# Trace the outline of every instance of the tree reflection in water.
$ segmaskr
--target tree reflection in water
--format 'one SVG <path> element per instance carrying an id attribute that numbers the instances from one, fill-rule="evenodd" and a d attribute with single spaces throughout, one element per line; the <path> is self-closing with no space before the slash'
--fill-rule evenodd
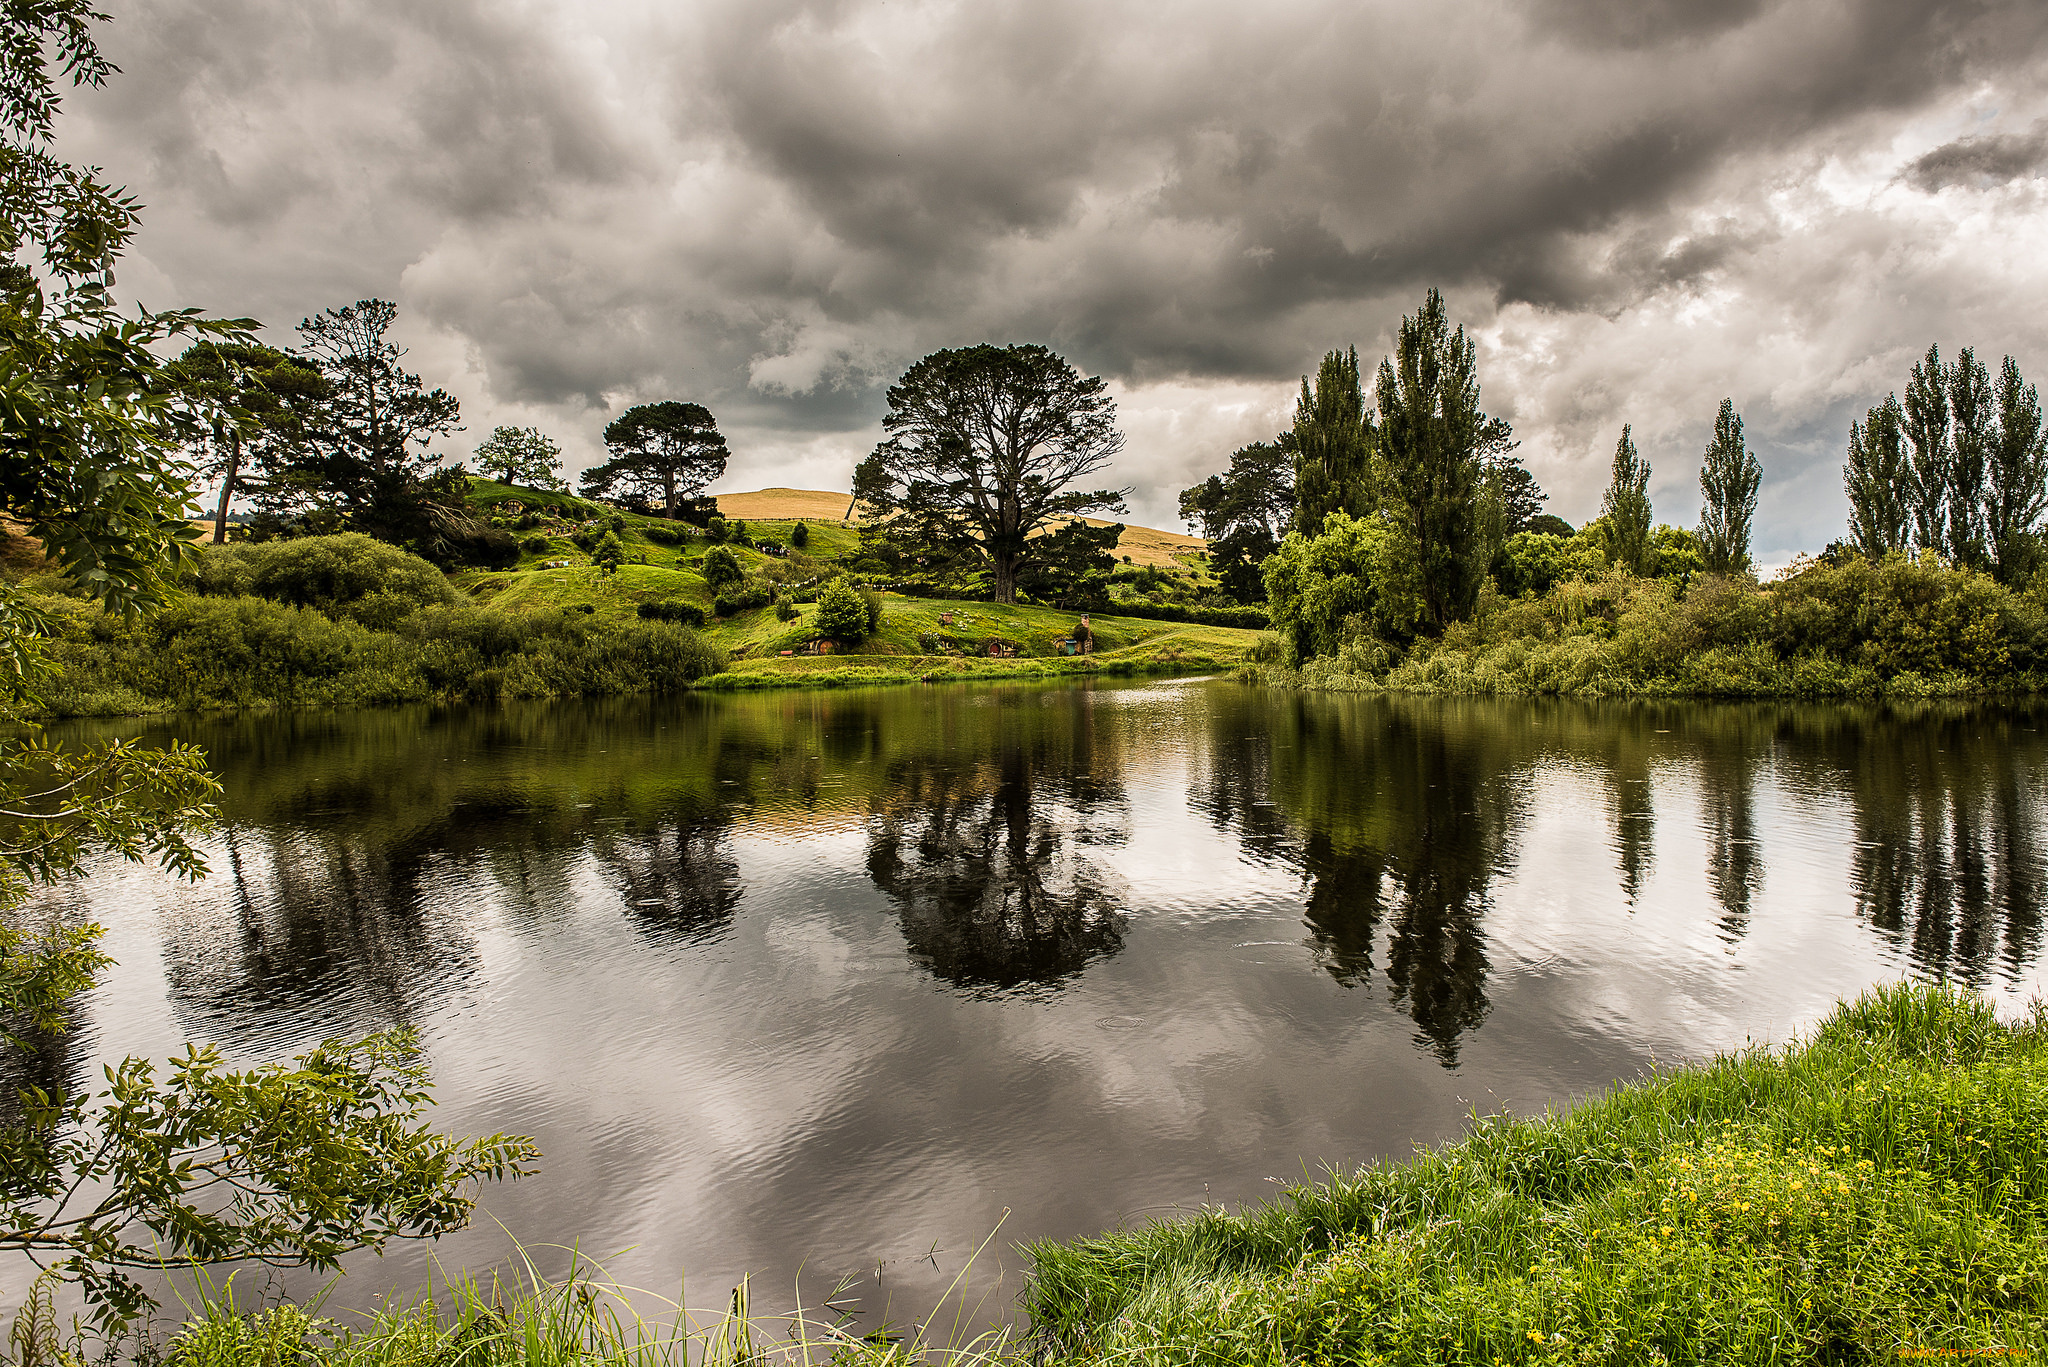
<path id="1" fill-rule="evenodd" d="M 964 734 L 950 726 L 917 728 L 936 738 L 950 734 L 955 747 L 896 744 L 868 822 L 867 874 L 895 905 L 909 949 L 933 974 L 975 993 L 1055 987 L 1123 947 L 1126 920 L 1121 882 L 1089 850 L 1123 843 L 1129 816 L 1117 776 L 1116 745 L 1098 736 L 1091 693 L 1024 694 L 1001 701 L 993 725 Z"/>

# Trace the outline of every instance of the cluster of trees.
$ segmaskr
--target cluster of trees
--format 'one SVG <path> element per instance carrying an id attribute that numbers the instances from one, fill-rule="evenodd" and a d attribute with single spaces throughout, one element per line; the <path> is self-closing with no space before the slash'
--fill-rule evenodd
<path id="1" fill-rule="evenodd" d="M 165 377 L 213 409 L 213 419 L 192 434 L 201 473 L 219 483 L 213 540 L 223 542 L 231 503 L 241 497 L 256 507 L 258 536 L 323 534 L 352 529 L 407 548 L 439 563 L 511 564 L 518 558 L 512 538 L 477 521 L 467 506 L 468 470 L 429 448 L 461 430 L 459 401 L 402 367 L 405 351 L 388 338 L 398 310 L 387 300 L 367 299 L 301 320 L 297 350 L 281 350 L 245 338 L 204 337 L 164 370 Z M 711 415 L 701 404 L 665 401 L 636 406 L 608 425 L 603 436 L 611 458 L 581 475 L 583 495 L 703 523 L 715 510 L 715 501 L 699 497 L 702 488 L 723 473 L 729 451 Z M 473 452 L 477 471 L 508 484 L 563 491 L 561 447 L 536 427 L 498 426 Z"/>
<path id="2" fill-rule="evenodd" d="M 2013 357 L 2005 356 L 1995 383 L 1971 349 L 1965 348 L 1953 363 L 1943 363 L 1937 346 L 1930 346 L 1925 358 L 1912 369 L 1903 404 L 1894 392 L 1851 427 L 1843 477 L 1851 508 L 1849 537 L 1857 550 L 1874 557 L 1911 550 L 1932 553 L 1953 565 L 1990 572 L 2007 585 L 2026 581 L 2042 562 L 2042 517 L 2048 510 L 2048 439 L 2035 386 L 2025 382 Z"/>

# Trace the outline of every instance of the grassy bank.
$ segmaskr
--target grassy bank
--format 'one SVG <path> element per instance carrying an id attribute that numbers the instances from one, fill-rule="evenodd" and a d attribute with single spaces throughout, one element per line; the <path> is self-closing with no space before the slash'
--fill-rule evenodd
<path id="1" fill-rule="evenodd" d="M 1335 623 L 1320 631 L 1279 612 L 1300 667 L 1281 668 L 1278 649 L 1257 673 L 1264 682 L 1334 690 L 1386 690 L 1459 695 L 1750 698 L 1915 698 L 2034 693 L 2048 686 L 2048 574 L 2021 588 L 2006 587 L 1981 573 L 1899 556 L 1876 562 L 1853 555 L 1835 563 L 1805 562 L 1779 579 L 1760 584 L 1745 577 L 1638 578 L 1615 570 L 1589 573 L 1510 600 L 1488 588 L 1470 620 L 1453 624 L 1437 639 L 1389 640 Z"/>
<path id="2" fill-rule="evenodd" d="M 1843 1363 L 1963 1356 L 2034 1358 L 2048 1345 L 2048 1018 L 2001 1024 L 1980 1000 L 1935 987 L 1885 987 L 1837 1010 L 1807 1041 L 1783 1050 L 1758 1049 L 1658 1075 L 1545 1119 L 1489 1119 L 1464 1139 L 1401 1164 L 1386 1163 L 1292 1190 L 1277 1205 L 1236 1215 L 1217 1211 L 1090 1239 L 1033 1246 L 1029 1336 L 969 1343 L 963 1355 L 858 1342 L 813 1319 L 802 1323 L 796 1360 L 1174 1364 Z M 682 1335 L 619 1316 L 598 1293 L 536 1290 L 508 1306 L 476 1292 L 432 1310 L 413 1307 L 347 1332 L 288 1312 L 253 1324 L 216 1305 L 171 1346 L 170 1360 L 195 1367 L 264 1362 L 680 1362 Z M 682 1325 L 711 1361 L 789 1345 L 794 1320 L 715 1315 Z M 249 1345 L 268 1333 L 284 1337 L 265 1354 Z"/>

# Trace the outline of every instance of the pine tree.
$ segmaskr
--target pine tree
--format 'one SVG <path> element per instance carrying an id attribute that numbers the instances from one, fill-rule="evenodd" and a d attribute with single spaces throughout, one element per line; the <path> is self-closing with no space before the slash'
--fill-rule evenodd
<path id="1" fill-rule="evenodd" d="M 1895 395 L 1888 395 L 1883 404 L 1870 408 L 1863 423 L 1852 423 L 1843 480 L 1851 505 L 1850 532 L 1859 551 L 1874 558 L 1907 549 L 1912 521 L 1910 464 L 1904 438 L 1904 416 Z"/>
<path id="2" fill-rule="evenodd" d="M 1946 505 L 1950 463 L 1948 378 L 1937 346 L 1931 346 L 1923 362 L 1914 366 L 1903 404 L 1904 433 L 1911 448 L 1908 493 L 1913 519 L 1915 548 L 1948 555 Z"/>
<path id="3" fill-rule="evenodd" d="M 1988 541 L 1984 517 L 1987 466 L 1995 416 L 1993 393 L 1989 375 L 1970 348 L 1965 348 L 1948 371 L 1951 436 L 1946 493 L 1948 555 L 1959 565 L 1980 569 L 1988 563 Z"/>
<path id="4" fill-rule="evenodd" d="M 1292 429 L 1295 470 L 1295 528 L 1312 537 L 1320 533 L 1324 519 L 1334 511 L 1363 513 L 1371 502 L 1369 471 L 1373 435 L 1365 407 L 1359 363 L 1355 348 L 1326 353 L 1313 383 L 1304 377 Z"/>
<path id="5" fill-rule="evenodd" d="M 1631 426 L 1625 425 L 1613 457 L 1610 484 L 1603 497 L 1602 509 L 1609 561 L 1639 576 L 1646 573 L 1653 507 L 1646 491 L 1651 471 L 1648 462 L 1641 458 L 1631 438 Z"/>
<path id="6" fill-rule="evenodd" d="M 1995 433 L 1987 449 L 1987 478 L 1984 505 L 1987 537 L 2001 583 L 2018 583 L 2031 573 L 2040 559 L 2040 520 L 2048 508 L 2048 437 L 2035 386 L 2025 383 L 2012 356 L 2004 357 L 1995 395 L 1997 417 Z"/>
<path id="7" fill-rule="evenodd" d="M 1706 571 L 1715 574 L 1741 573 L 1749 569 L 1751 524 L 1757 503 L 1761 474 L 1759 461 L 1746 448 L 1741 417 L 1733 411 L 1732 400 L 1724 398 L 1717 417 L 1714 436 L 1707 448 L 1700 477 L 1703 503 L 1698 533 Z"/>
<path id="8" fill-rule="evenodd" d="M 1487 420 L 1480 410 L 1474 346 L 1461 327 L 1452 331 L 1440 293 L 1432 288 L 1418 313 L 1401 321 L 1395 357 L 1383 360 L 1377 378 L 1378 446 L 1390 498 L 1412 543 L 1417 587 L 1427 613 L 1437 630 L 1469 614 L 1485 572 L 1473 553 L 1478 534 L 1476 506 Z"/>

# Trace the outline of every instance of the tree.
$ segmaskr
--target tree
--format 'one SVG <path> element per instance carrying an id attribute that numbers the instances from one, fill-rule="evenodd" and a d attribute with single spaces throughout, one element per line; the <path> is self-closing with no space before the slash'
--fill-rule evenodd
<path id="1" fill-rule="evenodd" d="M 893 515 L 906 523 L 914 538 L 971 552 L 989 566 L 995 602 L 1014 603 L 1019 570 L 1032 554 L 1031 534 L 1050 523 L 1103 509 L 1123 513 L 1123 490 L 1083 491 L 1070 487 L 1105 468 L 1124 445 L 1115 425 L 1115 406 L 1101 377 L 1083 378 L 1066 360 L 1041 345 L 982 346 L 934 352 L 913 365 L 888 392 L 883 428 L 889 435 L 856 471 L 854 496 L 878 517 Z"/>
<path id="2" fill-rule="evenodd" d="M 516 428 L 502 425 L 493 429 L 489 437 L 474 450 L 478 470 L 500 482 L 547 490 L 566 491 L 566 486 L 559 476 L 561 451 L 558 445 L 535 427 Z"/>
<path id="3" fill-rule="evenodd" d="M 150 1064 L 132 1058 L 115 1068 L 104 1096 L 27 1088 L 0 1127 L 0 1251 L 24 1252 L 55 1276 L 78 1280 L 101 1321 L 126 1319 L 147 1303 L 128 1270 L 248 1258 L 333 1268 L 342 1253 L 404 1235 L 444 1233 L 466 1219 L 472 1181 L 519 1172 L 534 1154 L 529 1142 L 501 1137 L 459 1145 L 416 1124 L 425 1099 L 415 1042 L 401 1034 L 315 1050 L 294 1068 L 225 1072 L 210 1049 L 189 1050 L 161 1083 Z M 0 497 L 84 592 L 119 611 L 162 603 L 170 577 L 190 553 L 188 449 L 251 416 L 223 395 L 170 374 L 151 348 L 185 336 L 250 346 L 249 324 L 205 319 L 193 310 L 119 318 L 106 294 L 114 264 L 136 227 L 134 202 L 57 159 L 49 146 L 59 101 L 52 66 L 82 85 L 99 85 L 113 70 L 96 49 L 89 0 L 38 0 L 10 6 L 0 46 L 0 251 L 37 253 L 41 270 L 1 269 Z M 192 840 L 214 822 L 217 787 L 192 747 L 149 749 L 121 740 L 73 754 L 31 732 L 0 748 L 0 1046 L 22 1044 L 20 1030 L 61 1031 L 68 1003 L 107 965 L 98 925 L 25 926 L 17 912 L 27 890 L 69 878 L 96 849 L 196 876 L 204 868 Z M 0 691 L 14 708 L 30 705 L 43 668 L 41 615 L 0 582 Z"/>
<path id="4" fill-rule="evenodd" d="M 609 498 L 616 490 L 629 501 L 647 503 L 659 499 L 665 518 L 677 518 L 679 500 L 691 499 L 724 473 L 729 452 L 710 412 L 699 403 L 664 401 L 634 406 L 606 427 L 603 437 L 612 459 L 583 473 L 580 483 L 587 498 Z"/>
<path id="5" fill-rule="evenodd" d="M 402 368 L 405 350 L 387 338 L 398 309 L 387 300 L 365 299 L 306 318 L 298 326 L 303 354 L 316 365 L 331 387 L 325 402 L 307 417 L 305 450 L 274 475 L 262 502 L 289 508 L 323 503 L 341 511 L 350 527 L 396 544 L 411 544 L 426 554 L 442 549 L 435 544 L 452 523 L 469 521 L 460 491 L 432 479 L 441 458 L 426 449 L 434 439 L 459 432 L 459 401 L 442 389 L 427 389 L 421 377 Z"/>
<path id="6" fill-rule="evenodd" d="M 1019 590 L 1041 600 L 1065 607 L 1107 601 L 1109 577 L 1117 565 L 1113 552 L 1125 527 L 1120 523 L 1097 527 L 1075 518 L 1036 539 L 1030 560 L 1025 561 L 1018 578 Z"/>
<path id="7" fill-rule="evenodd" d="M 626 554 L 624 545 L 616 531 L 607 529 L 591 551 L 592 563 L 607 575 L 615 574 Z"/>
<path id="8" fill-rule="evenodd" d="M 1401 321 L 1395 357 L 1382 361 L 1376 385 L 1379 445 L 1391 497 L 1413 546 L 1422 600 L 1437 631 L 1469 614 L 1485 571 L 1474 555 L 1477 542 L 1476 499 L 1482 468 L 1482 441 L 1489 421 L 1480 410 L 1474 346 L 1461 327 L 1452 332 L 1440 292 L 1432 288 L 1418 313 Z"/>
<path id="9" fill-rule="evenodd" d="M 1651 468 L 1633 445 L 1630 425 L 1625 425 L 1612 460 L 1610 485 L 1603 496 L 1602 510 L 1608 559 L 1640 577 L 1647 574 L 1652 511 L 1647 489 Z"/>
<path id="10" fill-rule="evenodd" d="M 1984 516 L 1987 469 L 1995 422 L 1994 398 L 1989 374 L 1970 348 L 1964 348 L 1948 373 L 1951 437 L 1946 490 L 1947 526 L 1946 543 L 1950 557 L 1960 566 L 1981 569 L 1988 561 L 1988 544 Z"/>
<path id="11" fill-rule="evenodd" d="M 1984 507 L 1987 534 L 1999 580 L 2008 584 L 2018 583 L 2031 573 L 2040 558 L 2040 522 L 2048 507 L 2048 438 L 2035 386 L 2025 383 L 2013 358 L 2005 356 L 1996 389 L 1997 422 L 1987 453 L 1987 478 Z"/>
<path id="12" fill-rule="evenodd" d="M 1907 548 L 1912 522 L 1910 461 L 1906 450 L 1903 413 L 1895 395 L 1888 395 L 1883 404 L 1870 408 L 1862 424 L 1852 422 L 1843 482 L 1851 504 L 1850 532 L 1859 552 L 1876 559 Z"/>
<path id="13" fill-rule="evenodd" d="M 1741 417 L 1733 410 L 1732 399 L 1724 398 L 1717 416 L 1714 435 L 1707 448 L 1700 477 L 1703 502 L 1698 535 L 1707 573 L 1726 574 L 1746 572 L 1750 564 L 1749 543 L 1761 476 L 1760 463 L 1746 447 Z"/>
<path id="14" fill-rule="evenodd" d="M 1211 563 L 1226 593 L 1244 604 L 1263 600 L 1265 594 L 1259 567 L 1276 549 L 1295 507 L 1294 462 L 1286 445 L 1280 443 L 1253 443 L 1233 453 L 1228 470 L 1180 493 L 1180 516 L 1210 542 Z"/>
<path id="15" fill-rule="evenodd" d="M 191 392 L 202 394 L 219 405 L 216 419 L 209 424 L 199 473 L 219 480 L 213 542 L 225 543 L 226 521 L 232 500 L 250 482 L 243 459 L 250 453 L 258 470 L 289 465 L 305 442 L 307 418 L 331 396 L 331 387 L 321 372 L 287 353 L 263 345 L 206 340 L 195 344 L 166 368 L 166 373 Z"/>
<path id="16" fill-rule="evenodd" d="M 1312 537 L 1320 533 L 1323 519 L 1334 510 L 1365 514 L 1374 503 L 1370 468 L 1374 434 L 1366 410 L 1356 349 L 1326 353 L 1313 384 L 1304 376 L 1288 444 L 1294 457 L 1295 528 Z"/>
<path id="17" fill-rule="evenodd" d="M 793 526 L 790 533 L 790 545 L 797 550 L 803 550 L 809 545 L 810 535 L 807 523 L 798 520 Z"/>
<path id="18" fill-rule="evenodd" d="M 1517 458 L 1504 454 L 1487 462 L 1487 475 L 1497 486 L 1505 524 L 1505 534 L 1510 536 L 1531 529 L 1531 522 L 1543 514 L 1542 504 L 1548 499 L 1526 467 Z"/>
<path id="19" fill-rule="evenodd" d="M 818 596 L 816 621 L 819 632 L 827 638 L 843 642 L 858 641 L 870 631 L 870 614 L 861 594 L 846 578 L 835 578 L 828 583 Z"/>
<path id="20" fill-rule="evenodd" d="M 1912 371 L 1903 406 L 1903 430 L 1911 449 L 1909 496 L 1914 524 L 1914 542 L 1917 549 L 1948 555 L 1946 504 L 1950 464 L 1948 375 L 1937 346 L 1930 346 L 1925 358 Z"/>

